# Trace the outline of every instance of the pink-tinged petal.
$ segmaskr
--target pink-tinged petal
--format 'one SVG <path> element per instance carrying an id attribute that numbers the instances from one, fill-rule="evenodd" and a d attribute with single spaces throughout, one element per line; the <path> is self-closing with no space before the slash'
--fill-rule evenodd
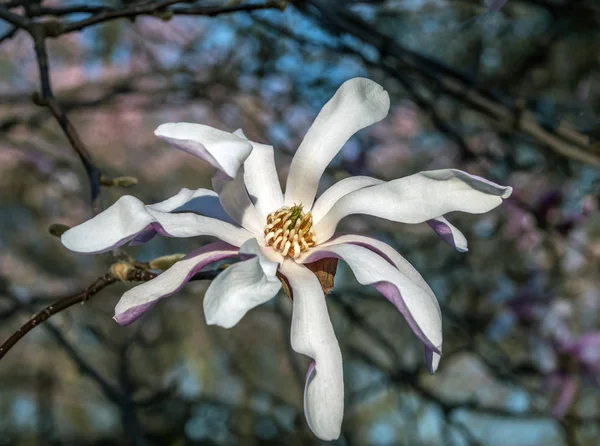
<path id="1" fill-rule="evenodd" d="M 251 154 L 246 160 L 244 164 L 244 182 L 251 199 L 262 218 L 264 223 L 268 214 L 282 207 L 283 203 L 283 196 L 277 173 L 274 157 L 273 147 L 255 142 L 250 141 L 253 147 Z"/>
<path id="2" fill-rule="evenodd" d="M 381 241 L 371 237 L 354 234 L 344 234 L 338 235 L 319 247 L 324 248 L 328 246 L 337 245 L 346 243 L 364 247 L 376 253 L 382 257 L 421 288 L 429 297 L 438 309 L 441 318 L 441 312 L 434 293 L 422 276 L 401 254 L 389 245 Z M 311 252 L 308 250 L 305 256 Z"/>
<path id="3" fill-rule="evenodd" d="M 442 341 L 442 323 L 441 312 L 437 300 L 418 272 L 404 259 L 390 247 L 384 244 L 378 246 L 371 241 L 363 239 L 359 236 L 345 236 L 350 242 L 346 243 L 330 243 L 312 248 L 296 260 L 300 263 L 311 263 L 327 257 L 336 257 L 346 262 L 353 272 L 358 282 L 364 285 L 372 285 L 386 297 L 402 314 L 413 331 L 425 345 L 429 349 L 436 353 L 441 354 Z M 430 357 L 428 366 L 433 370 L 440 358 Z M 366 247 L 360 245 L 371 245 Z"/>
<path id="4" fill-rule="evenodd" d="M 285 195 L 285 204 L 290 205 L 302 203 L 307 210 L 311 208 L 316 194 L 319 181 L 325 169 L 349 138 L 358 131 L 384 118 L 388 113 L 390 103 L 388 94 L 380 85 L 368 79 L 362 78 L 355 78 L 347 81 L 341 86 L 331 100 L 327 102 L 308 131 L 304 139 L 293 158 L 288 176 Z"/>
<path id="5" fill-rule="evenodd" d="M 421 223 L 454 211 L 458 211 L 476 214 L 487 212 L 501 204 L 503 199 L 508 198 L 512 192 L 512 188 L 498 185 L 482 178 L 453 168 L 433 171 L 425 171 L 403 178 L 357 190 L 342 197 L 319 222 L 314 229 L 318 244 L 322 243 L 331 237 L 341 219 L 351 214 L 364 214 L 404 223 Z"/>
<path id="6" fill-rule="evenodd" d="M 350 193 L 363 188 L 384 183 L 383 181 L 375 178 L 364 176 L 350 176 L 339 181 L 327 189 L 316 201 L 311 211 L 314 224 L 318 223 L 322 218 L 340 198 Z"/>
<path id="7" fill-rule="evenodd" d="M 460 230 L 453 225 L 444 217 L 438 217 L 427 221 L 428 225 L 447 243 L 459 251 L 464 252 L 468 251 L 467 240 Z"/>
<path id="8" fill-rule="evenodd" d="M 438 369 L 441 358 L 441 351 L 442 347 L 439 347 L 440 353 L 435 351 L 426 345 L 424 346 L 425 354 L 425 363 L 427 364 L 430 374 L 434 374 Z"/>
<path id="9" fill-rule="evenodd" d="M 116 306 L 114 319 L 121 325 L 125 325 L 134 321 L 155 305 L 158 300 L 173 295 L 183 288 L 186 283 L 198 272 L 206 266 L 221 259 L 233 257 L 238 255 L 238 248 L 221 242 L 217 242 L 205 246 L 191 253 L 154 279 L 133 288 L 125 293 Z"/>
<path id="10" fill-rule="evenodd" d="M 219 198 L 221 204 L 231 218 L 249 231 L 258 236 L 264 236 L 263 231 L 266 221 L 261 216 L 252 202 L 248 194 L 244 181 L 244 168 L 242 168 L 233 180 L 224 182 L 220 185 Z M 219 177 L 214 177 L 215 181 L 220 181 Z"/>
<path id="11" fill-rule="evenodd" d="M 167 123 L 159 126 L 155 131 L 155 135 L 177 148 L 187 152 L 208 162 L 216 168 L 233 178 L 251 152 L 252 148 L 251 144 L 244 139 L 231 133 L 219 130 L 205 125 L 189 123 Z"/>
<path id="12" fill-rule="evenodd" d="M 163 235 L 173 237 L 213 236 L 233 245 L 240 246 L 253 235 L 246 230 L 213 218 L 201 216 L 190 213 L 173 214 L 156 211 L 149 208 L 136 198 L 131 196 L 123 196 L 110 207 L 93 218 L 67 231 L 62 235 L 61 240 L 64 246 L 73 251 L 81 253 L 94 253 L 105 252 L 130 241 L 139 234 L 151 228 Z"/>
<path id="13" fill-rule="evenodd" d="M 282 265 L 280 270 L 288 280 L 293 293 L 293 312 L 291 328 L 291 346 L 297 352 L 308 356 L 314 361 L 308 370 L 304 396 L 304 407 L 307 423 L 315 435 L 322 440 L 333 440 L 339 438 L 344 409 L 344 393 L 342 355 L 329 317 L 324 295 L 319 282 L 315 275 L 305 267 L 287 259 Z"/>
<path id="14" fill-rule="evenodd" d="M 222 207 L 217 193 L 208 189 L 202 189 L 191 190 L 183 187 L 175 196 L 161 202 L 146 206 L 151 209 L 162 212 L 171 212 L 175 213 L 190 212 L 221 220 L 230 223 L 235 223 L 229 216 Z M 130 242 L 131 245 L 137 245 L 145 243 L 153 238 L 157 233 L 152 227 L 148 227 Z"/>
<path id="15" fill-rule="evenodd" d="M 217 276 L 210 285 L 204 297 L 204 311 L 207 324 L 230 328 L 237 324 L 248 311 L 269 300 L 277 294 L 281 287 L 281 282 L 276 276 L 278 264 L 270 261 L 263 256 L 255 238 L 251 239 L 240 248 L 240 254 L 253 257 L 230 266 Z"/>

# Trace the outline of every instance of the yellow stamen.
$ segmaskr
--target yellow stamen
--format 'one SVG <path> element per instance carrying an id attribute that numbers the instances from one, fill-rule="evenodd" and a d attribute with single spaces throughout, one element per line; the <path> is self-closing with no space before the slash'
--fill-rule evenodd
<path id="1" fill-rule="evenodd" d="M 284 256 L 289 256 L 293 258 L 298 258 L 300 254 L 316 244 L 315 236 L 312 227 L 312 217 L 311 213 L 304 214 L 302 205 L 295 205 L 291 207 L 284 207 L 268 215 L 264 231 L 266 244 L 278 251 Z"/>

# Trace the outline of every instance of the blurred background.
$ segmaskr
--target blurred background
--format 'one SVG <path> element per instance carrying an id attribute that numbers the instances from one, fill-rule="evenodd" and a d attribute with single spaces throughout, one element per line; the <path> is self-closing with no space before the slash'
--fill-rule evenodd
<path id="1" fill-rule="evenodd" d="M 83 256 L 68 252 L 49 231 L 52 224 L 78 225 L 126 193 L 151 203 L 170 197 L 182 188 L 210 187 L 211 167 L 160 142 L 152 132 L 159 124 L 172 121 L 198 122 L 231 131 L 242 127 L 249 139 L 274 145 L 280 178 L 284 182 L 290 160 L 318 111 L 344 80 L 361 75 L 377 81 L 391 94 L 390 116 L 353 137 L 325 173 L 320 190 L 349 175 L 369 175 L 389 180 L 422 170 L 455 167 L 514 187 L 514 195 L 500 207 L 485 215 L 451 214 L 452 222 L 468 236 L 470 252 L 459 253 L 439 239 L 426 224 L 408 226 L 360 216 L 345 218 L 341 229 L 370 234 L 391 244 L 419 270 L 438 296 L 444 317 L 444 356 L 437 374 L 430 376 L 423 363 L 422 346 L 403 319 L 377 291 L 359 286 L 341 263 L 327 302 L 344 359 L 346 411 L 338 445 L 596 445 L 600 430 L 600 290 L 599 286 L 600 218 L 598 213 L 600 72 L 600 4 L 595 0 L 510 0 L 496 12 L 501 1 L 457 0 L 87 1 L 1 0 L 0 5 L 0 343 L 21 327 L 33 313 L 92 284 L 114 262 L 110 254 Z M 307 358 L 294 353 L 289 344 L 290 300 L 282 293 L 229 330 L 205 325 L 201 301 L 209 281 L 195 281 L 131 326 L 121 328 L 111 319 L 117 299 L 130 285 L 114 284 L 84 303 L 66 309 L 30 332 L 0 360 L 0 445 L 320 445 L 305 423 L 302 399 Z M 157 237 L 148 244 L 123 250 L 141 263 L 171 253 L 185 253 L 209 241 L 201 238 L 181 240 Z M 105 184 L 92 192 L 85 167 L 70 141 L 75 133 L 93 161 L 88 170 Z M 139 184 L 127 189 L 110 185 L 110 178 L 134 176 Z"/>

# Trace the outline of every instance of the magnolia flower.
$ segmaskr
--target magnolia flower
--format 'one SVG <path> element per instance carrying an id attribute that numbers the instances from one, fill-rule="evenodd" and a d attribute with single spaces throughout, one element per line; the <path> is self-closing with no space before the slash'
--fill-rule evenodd
<path id="1" fill-rule="evenodd" d="M 160 203 L 148 205 L 131 196 L 124 196 L 104 212 L 63 234 L 62 241 L 67 248 L 80 253 L 100 253 L 127 243 L 143 243 L 157 234 L 170 237 L 212 236 L 221 240 L 193 251 L 155 279 L 127 291 L 116 306 L 114 319 L 120 324 L 129 324 L 151 308 L 161 299 L 178 292 L 194 274 L 212 263 L 226 258 L 241 257 L 240 261 L 227 268 L 213 280 L 204 297 L 204 311 L 207 323 L 231 328 L 250 310 L 274 297 L 283 285 L 278 277 L 284 277 L 293 301 L 291 344 L 294 350 L 312 358 L 306 379 L 304 409 L 309 428 L 322 440 L 336 439 L 340 433 L 344 402 L 342 356 L 328 313 L 323 289 L 315 274 L 306 266 L 325 258 L 336 258 L 346 262 L 360 284 L 374 286 L 398 309 L 425 347 L 426 360 L 432 373 L 436 370 L 442 350 L 442 325 L 440 308 L 432 290 L 414 268 L 389 245 L 364 235 L 335 233 L 338 222 L 350 214 L 364 214 L 404 223 L 428 223 L 446 241 L 462 251 L 467 250 L 465 237 L 443 217 L 447 212 L 458 211 L 479 214 L 495 208 L 511 193 L 511 189 L 454 169 L 427 171 L 387 182 L 364 176 L 346 178 L 333 185 L 315 200 L 319 181 L 327 166 L 350 137 L 359 130 L 383 119 L 389 111 L 389 96 L 382 87 L 369 79 L 357 78 L 345 82 L 318 115 L 292 160 L 284 195 L 278 180 L 272 147 L 246 139 L 241 130 L 229 133 L 199 124 L 169 123 L 159 126 L 154 134 L 172 145 L 207 161 L 218 170 L 212 181 L 215 191 L 182 189 L 178 194 Z"/>

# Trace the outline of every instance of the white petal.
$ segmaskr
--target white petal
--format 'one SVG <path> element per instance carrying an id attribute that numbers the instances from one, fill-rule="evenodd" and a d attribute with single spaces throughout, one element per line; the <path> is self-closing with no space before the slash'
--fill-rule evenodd
<path id="1" fill-rule="evenodd" d="M 383 183 L 383 181 L 375 178 L 364 176 L 350 176 L 339 181 L 327 189 L 316 201 L 311 211 L 313 218 L 313 224 L 318 223 L 321 219 L 339 199 L 348 194 L 357 190 L 367 187 Z"/>
<path id="2" fill-rule="evenodd" d="M 222 207 L 217 193 L 208 189 L 201 189 L 191 190 L 183 187 L 176 195 L 168 199 L 158 203 L 147 205 L 147 208 L 157 211 L 178 213 L 185 212 L 191 212 L 217 219 L 230 223 L 236 224 Z M 149 227 L 135 237 L 130 244 L 135 245 L 143 244 L 153 238 L 158 233 L 151 227 Z"/>
<path id="3" fill-rule="evenodd" d="M 191 212 L 232 223 L 234 223 L 220 204 L 218 194 L 212 190 L 201 188 L 195 190 L 191 190 L 183 187 L 176 195 L 166 200 L 147 206 L 153 210 L 163 212 L 172 212 L 176 213 L 187 212 Z"/>
<path id="4" fill-rule="evenodd" d="M 233 132 L 233 134 L 243 139 L 248 140 L 248 139 L 244 132 L 243 133 L 243 129 L 239 128 Z"/>
<path id="5" fill-rule="evenodd" d="M 266 221 L 260 215 L 250 198 L 244 182 L 244 169 L 242 168 L 234 179 L 220 184 L 219 200 L 225 210 L 233 220 L 257 236 L 264 236 L 263 231 Z M 214 177 L 215 181 L 220 177 Z"/>
<path id="6" fill-rule="evenodd" d="M 389 245 L 381 241 L 371 237 L 354 234 L 339 235 L 320 245 L 316 248 L 325 248 L 328 246 L 344 244 L 351 244 L 364 247 L 378 254 L 397 268 L 400 272 L 417 285 L 429 296 L 428 299 L 432 301 L 437 308 L 440 316 L 441 314 L 437 300 L 433 291 L 421 275 L 408 260 L 405 259 L 399 252 Z M 312 252 L 309 249 L 304 255 L 299 258 L 300 262 Z"/>
<path id="7" fill-rule="evenodd" d="M 249 310 L 269 300 L 276 295 L 281 287 L 281 283 L 275 274 L 277 270 L 278 264 L 270 261 L 262 255 L 255 239 L 251 239 L 240 250 L 240 254 L 253 255 L 254 257 L 232 265 L 219 274 L 209 287 L 204 298 L 204 309 L 206 321 L 209 325 L 218 325 L 225 328 L 230 328 L 237 324 Z"/>
<path id="8" fill-rule="evenodd" d="M 252 238 L 252 234 L 244 229 L 219 220 L 190 213 L 173 214 L 156 211 L 149 208 L 136 198 L 131 196 L 124 196 L 107 209 L 93 218 L 67 231 L 62 235 L 61 240 L 64 246 L 73 251 L 83 253 L 96 253 L 108 251 L 131 240 L 143 231 L 151 227 L 163 235 L 171 237 L 190 237 L 203 235 L 216 237 L 235 246 L 241 246 L 247 239 Z"/>
<path id="9" fill-rule="evenodd" d="M 351 136 L 358 131 L 381 120 L 387 115 L 390 103 L 388 94 L 380 85 L 368 79 L 362 78 L 355 78 L 347 81 L 341 86 L 333 97 L 323 108 L 315 120 L 297 151 L 292 161 L 287 181 L 285 196 L 285 204 L 289 205 L 302 203 L 307 210 L 311 208 L 316 194 L 319 181 L 324 171 L 327 166 Z"/>
<path id="10" fill-rule="evenodd" d="M 482 178 L 455 169 L 445 169 L 433 171 L 427 171 L 352 192 L 342 197 L 320 221 L 314 229 L 318 244 L 328 240 L 334 233 L 339 221 L 346 216 L 353 214 L 365 214 L 405 223 L 420 223 L 440 216 L 453 211 L 459 211 L 477 214 L 486 212 L 496 207 L 512 193 L 512 188 L 498 185 Z"/>
<path id="11" fill-rule="evenodd" d="M 344 393 L 342 359 L 341 352 L 329 317 L 324 295 L 319 282 L 314 274 L 305 267 L 287 259 L 281 266 L 281 271 L 289 281 L 293 294 L 293 312 L 291 330 L 291 346 L 297 352 L 308 356 L 315 361 L 307 375 L 304 398 L 304 409 L 308 425 L 315 435 L 324 441 L 339 438 L 344 409 Z"/>
<path id="12" fill-rule="evenodd" d="M 256 207 L 263 220 L 263 226 L 268 214 L 281 208 L 283 204 L 283 196 L 277 173 L 275 164 L 273 147 L 266 145 L 250 141 L 253 147 L 251 154 L 246 160 L 244 164 L 244 180 L 248 193 Z"/>
<path id="13" fill-rule="evenodd" d="M 460 252 L 464 252 L 468 251 L 468 246 L 466 238 L 462 232 L 448 221 L 445 217 L 439 217 L 437 218 L 428 220 L 427 223 L 441 238 Z"/>
<path id="14" fill-rule="evenodd" d="M 245 160 L 251 154 L 252 147 L 249 142 L 231 133 L 219 130 L 205 125 L 189 123 L 167 123 L 159 126 L 155 131 L 155 135 L 172 145 L 204 160 L 233 178 Z"/>
<path id="15" fill-rule="evenodd" d="M 373 250 L 359 245 L 367 244 L 354 242 L 337 244 L 333 243 L 312 248 L 297 260 L 300 263 L 310 263 L 328 257 L 336 257 L 346 262 L 353 272 L 358 282 L 364 285 L 372 285 L 386 297 L 402 314 L 413 331 L 427 347 L 437 352 L 441 352 L 442 338 L 442 324 L 441 313 L 438 302 L 428 286 L 424 286 L 422 279 L 416 279 L 421 276 L 396 252 L 393 256 L 389 250 L 385 248 L 387 259 Z"/>
<path id="16" fill-rule="evenodd" d="M 177 292 L 198 272 L 207 265 L 222 259 L 239 255 L 236 247 L 221 242 L 217 242 L 203 247 L 191 253 L 154 279 L 133 288 L 125 293 L 116 306 L 114 319 L 121 325 L 129 324 L 138 318 L 154 306 L 159 299 L 173 295 Z"/>
<path id="17" fill-rule="evenodd" d="M 217 194 L 220 194 L 224 186 L 229 183 L 232 179 L 231 177 L 230 177 L 226 174 L 220 171 L 216 171 L 214 175 L 213 175 L 211 179 L 211 183 L 213 187 Z"/>

